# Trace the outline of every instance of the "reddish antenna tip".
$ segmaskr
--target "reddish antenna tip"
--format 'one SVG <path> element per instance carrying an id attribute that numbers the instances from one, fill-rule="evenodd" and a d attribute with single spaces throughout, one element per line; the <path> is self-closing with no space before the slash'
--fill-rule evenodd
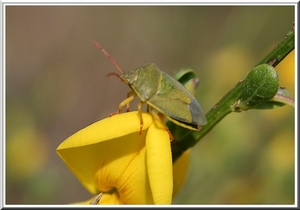
<path id="1" fill-rule="evenodd" d="M 103 52 L 104 55 L 109 58 L 109 59 L 112 63 L 118 70 L 120 73 L 124 73 L 123 72 L 116 62 L 103 47 L 95 41 L 93 39 L 92 43 Z"/>
<path id="2" fill-rule="evenodd" d="M 118 75 L 118 74 L 114 72 L 111 72 L 107 74 L 108 77 L 113 75 L 119 77 L 121 80 L 120 75 Z"/>

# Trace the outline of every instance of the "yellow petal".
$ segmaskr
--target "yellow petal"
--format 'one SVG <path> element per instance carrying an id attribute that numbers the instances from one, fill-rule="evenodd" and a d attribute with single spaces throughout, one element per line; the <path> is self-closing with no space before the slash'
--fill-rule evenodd
<path id="1" fill-rule="evenodd" d="M 173 165 L 173 180 L 174 186 L 173 193 L 173 197 L 178 193 L 181 187 L 185 180 L 187 174 L 189 163 L 190 154 L 190 150 L 187 150 L 177 159 Z"/>
<path id="2" fill-rule="evenodd" d="M 110 140 L 119 137 L 124 136 L 128 134 L 140 131 L 140 123 L 139 112 L 133 111 L 134 112 L 129 112 L 115 115 L 111 117 L 106 118 L 96 122 L 82 129 L 71 136 L 61 143 L 57 149 L 58 150 L 75 147 L 84 146 L 101 142 L 102 141 Z M 152 117 L 150 114 L 142 112 L 143 124 L 143 130 L 148 128 L 152 122 Z"/>
<path id="3" fill-rule="evenodd" d="M 161 122 L 156 120 L 149 128 L 146 138 L 146 153 L 148 172 L 149 180 L 152 192 L 153 198 L 155 204 L 171 204 L 172 200 L 173 185 L 172 172 L 172 160 L 170 142 L 170 138 L 168 133 L 165 128 Z"/>
<path id="4" fill-rule="evenodd" d="M 120 202 L 119 197 L 117 193 L 113 193 L 111 194 L 103 194 L 95 196 L 92 198 L 88 200 L 80 202 L 74 203 L 71 205 L 98 205 L 102 204 L 106 205 L 111 204 L 117 205 L 118 204 L 123 204 L 121 203 Z"/>
<path id="5" fill-rule="evenodd" d="M 128 112 L 130 113 L 119 114 L 112 117 L 101 120 L 79 131 L 71 136 L 59 145 L 57 152 L 71 170 L 81 182 L 91 193 L 95 194 L 100 192 L 95 183 L 95 175 L 98 169 L 111 162 L 120 158 L 123 164 L 117 164 L 120 171 L 124 170 L 132 159 L 130 155 L 144 147 L 146 130 L 152 122 L 152 115 L 145 113 L 142 114 L 144 123 L 142 135 L 138 134 L 140 127 L 140 120 L 138 112 Z"/>
<path id="6" fill-rule="evenodd" d="M 122 203 L 119 198 L 119 195 L 117 193 L 114 193 L 110 194 L 103 194 L 103 195 L 100 200 L 100 204 L 111 204 L 115 205 L 122 204 Z"/>
<path id="7" fill-rule="evenodd" d="M 113 187 L 115 192 L 117 190 L 119 197 L 119 201 L 117 202 L 128 204 L 153 204 L 152 194 L 150 188 L 146 166 L 145 153 L 145 146 L 141 150 L 129 155 L 125 158 L 130 158 L 130 160 L 126 165 L 121 158 L 113 161 L 107 164 L 99 169 L 96 174 L 96 182 L 99 189 L 109 189 L 109 187 Z M 104 204 L 111 202 L 110 200 L 104 201 L 103 202 L 101 197 L 101 203 Z M 103 194 L 108 194 L 108 192 Z"/>

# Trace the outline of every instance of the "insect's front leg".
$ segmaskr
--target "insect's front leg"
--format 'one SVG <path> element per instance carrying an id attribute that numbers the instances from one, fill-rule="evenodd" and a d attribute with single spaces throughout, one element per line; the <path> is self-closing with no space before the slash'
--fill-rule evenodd
<path id="1" fill-rule="evenodd" d="M 141 135 L 143 126 L 142 110 L 142 105 L 145 103 L 142 101 L 138 104 L 138 110 L 140 118 L 140 130 L 139 135 Z"/>
<path id="2" fill-rule="evenodd" d="M 134 96 L 135 98 L 136 94 L 133 90 L 131 92 L 130 90 L 127 94 L 127 98 L 131 98 L 129 97 Z M 129 112 L 129 103 L 127 103 L 126 113 L 127 112 Z"/>
<path id="3" fill-rule="evenodd" d="M 116 114 L 120 114 L 118 113 L 122 112 L 122 110 L 125 105 L 129 106 L 129 104 L 136 96 L 136 94 L 133 95 L 132 93 L 131 96 L 130 96 L 121 102 L 119 105 L 118 111 L 114 112 L 110 114 L 110 117 Z"/>

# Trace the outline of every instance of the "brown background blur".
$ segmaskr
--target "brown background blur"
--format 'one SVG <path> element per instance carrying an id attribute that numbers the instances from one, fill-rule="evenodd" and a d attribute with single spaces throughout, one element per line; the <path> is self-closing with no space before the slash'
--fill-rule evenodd
<path id="1" fill-rule="evenodd" d="M 92 197 L 71 172 L 55 152 L 57 146 L 66 138 L 82 128 L 109 115 L 126 96 L 129 88 L 116 77 L 105 77 L 108 72 L 118 72 L 107 58 L 92 44 L 92 40 L 99 42 L 111 55 L 124 71 L 134 69 L 149 62 L 155 63 L 162 70 L 172 75 L 181 68 L 194 67 L 200 79 L 197 97 L 205 113 L 272 49 L 280 42 L 291 28 L 295 16 L 293 6 L 32 6 L 6 6 L 6 170 L 6 204 L 64 204 L 87 200 Z M 252 110 L 245 112 L 231 114 L 224 119 L 192 149 L 189 171 L 185 184 L 174 200 L 174 204 L 290 204 L 294 202 L 294 108 L 286 106 L 275 110 Z M 277 68 L 282 86 L 286 87 L 294 98 L 294 58 L 292 53 Z"/>

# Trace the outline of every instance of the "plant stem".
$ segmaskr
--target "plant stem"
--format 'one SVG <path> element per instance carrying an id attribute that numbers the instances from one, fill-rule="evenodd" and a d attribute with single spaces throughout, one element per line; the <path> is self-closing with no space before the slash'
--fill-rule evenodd
<path id="1" fill-rule="evenodd" d="M 221 120 L 227 115 L 232 112 L 237 112 L 236 106 L 240 99 L 243 91 L 242 92 L 243 83 L 241 80 L 237 85 L 226 94 L 222 97 L 220 101 L 210 109 L 206 116 L 208 123 L 204 125 L 200 131 L 188 131 L 187 135 L 183 136 L 181 140 L 175 140 L 171 142 L 172 150 L 173 162 L 186 150 L 194 146 L 198 142 Z M 294 48 L 294 25 L 292 30 L 288 32 L 284 39 L 280 43 L 260 62 L 256 65 L 264 64 L 268 64 L 274 67 L 280 63 Z"/>
<path id="2" fill-rule="evenodd" d="M 182 152 L 192 147 L 204 136 L 220 121 L 227 115 L 233 111 L 234 107 L 232 107 L 232 103 L 233 104 L 237 101 L 238 101 L 241 96 L 242 92 L 242 84 L 240 81 L 236 86 L 223 97 L 217 104 L 212 107 L 206 115 L 206 116 L 208 123 L 201 127 L 203 128 L 199 131 L 192 131 L 187 135 L 184 137 L 179 141 L 173 141 L 172 144 L 172 149 L 173 161 L 174 161 L 180 156 Z"/>
<path id="3" fill-rule="evenodd" d="M 268 64 L 274 67 L 280 63 L 294 48 L 294 22 L 293 25 L 292 30 L 288 32 L 284 38 L 267 56 L 260 62 L 256 65 L 264 64 Z"/>

